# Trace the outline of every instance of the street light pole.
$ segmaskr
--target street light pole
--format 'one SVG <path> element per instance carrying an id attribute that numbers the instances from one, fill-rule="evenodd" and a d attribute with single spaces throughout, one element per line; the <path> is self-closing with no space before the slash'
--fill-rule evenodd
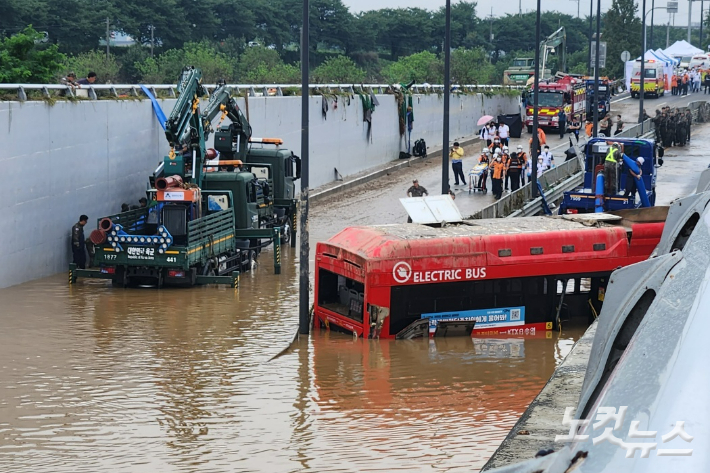
<path id="1" fill-rule="evenodd" d="M 539 97 L 539 83 L 541 70 L 540 65 L 541 22 L 541 0 L 537 0 L 536 27 L 536 37 L 535 66 L 533 102 L 533 108 L 532 147 L 530 151 L 531 167 L 531 198 L 536 198 L 538 194 L 537 171 L 538 150 L 540 146 L 539 141 L 538 129 L 539 125 L 538 115 Z"/>
<path id="2" fill-rule="evenodd" d="M 645 91 L 645 63 L 646 41 L 646 25 L 645 21 L 647 12 L 646 11 L 646 0 L 643 0 L 642 7 L 643 16 L 642 17 L 642 42 L 641 62 L 639 87 L 639 114 L 638 123 L 641 123 L 641 132 L 643 135 L 643 124 L 644 118 L 643 107 Z"/>
<path id="3" fill-rule="evenodd" d="M 600 4 L 601 0 L 597 0 L 596 36 L 595 49 L 594 83 L 593 115 L 593 128 L 592 137 L 596 137 L 598 130 L 599 110 L 598 103 L 599 91 L 598 87 L 599 83 L 600 49 L 600 39 L 601 34 L 600 29 L 600 11 L 601 9 Z"/>
<path id="4" fill-rule="evenodd" d="M 449 188 L 449 159 L 449 131 L 450 91 L 451 87 L 450 80 L 450 64 L 451 42 L 450 22 L 451 18 L 451 4 L 450 0 L 446 0 L 445 17 L 445 27 L 444 56 L 445 60 L 444 69 L 444 105 L 443 128 L 442 166 L 442 194 L 448 194 Z"/>
<path id="5" fill-rule="evenodd" d="M 302 71 L 301 84 L 302 103 L 301 132 L 301 159 L 300 232 L 301 242 L 299 268 L 299 334 L 309 334 L 310 324 L 309 304 L 310 300 L 309 283 L 309 241 L 308 218 L 309 192 L 309 60 L 309 0 L 303 0 L 303 17 L 301 45 L 301 67 Z"/>
<path id="6" fill-rule="evenodd" d="M 653 41 L 654 23 L 654 17 L 655 11 L 654 13 L 655 7 L 655 0 L 652 0 L 651 18 L 650 39 L 649 38 L 650 49 L 654 50 L 653 49 L 653 45 L 654 45 Z"/>

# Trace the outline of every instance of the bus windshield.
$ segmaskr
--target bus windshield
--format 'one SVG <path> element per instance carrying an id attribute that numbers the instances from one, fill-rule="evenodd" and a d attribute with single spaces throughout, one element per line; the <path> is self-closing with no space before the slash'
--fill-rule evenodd
<path id="1" fill-rule="evenodd" d="M 540 92 L 538 95 L 538 102 L 539 106 L 544 107 L 561 107 L 563 104 L 563 94 L 559 93 L 549 92 Z"/>

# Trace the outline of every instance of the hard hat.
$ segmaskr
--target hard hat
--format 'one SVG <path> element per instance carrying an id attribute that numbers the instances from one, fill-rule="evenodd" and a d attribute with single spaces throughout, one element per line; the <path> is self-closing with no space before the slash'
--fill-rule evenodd
<path id="1" fill-rule="evenodd" d="M 496 149 L 493 154 L 495 155 L 493 156 L 498 156 L 500 155 L 500 151 L 497 147 Z"/>
<path id="2" fill-rule="evenodd" d="M 638 157 L 640 158 L 637 158 L 638 163 L 642 165 L 645 161 L 643 157 Z"/>
<path id="3" fill-rule="evenodd" d="M 495 153 L 498 154 L 502 153 L 501 152 L 501 149 L 498 147 L 495 148 Z"/>
<path id="4" fill-rule="evenodd" d="M 503 146 L 503 151 L 509 151 L 509 150 L 508 146 Z"/>
<path id="5" fill-rule="evenodd" d="M 490 150 L 489 148 L 485 148 L 484 151 L 485 154 L 490 154 Z"/>
<path id="6" fill-rule="evenodd" d="M 517 148 L 518 150 L 522 150 L 524 148 L 520 145 L 518 145 Z"/>

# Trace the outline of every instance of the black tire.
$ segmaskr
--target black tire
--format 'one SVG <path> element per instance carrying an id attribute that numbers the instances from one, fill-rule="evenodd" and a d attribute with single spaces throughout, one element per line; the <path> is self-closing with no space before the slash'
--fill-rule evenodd
<path id="1" fill-rule="evenodd" d="M 533 129 L 532 125 L 528 125 L 527 128 L 527 132 L 528 134 L 532 134 L 532 129 Z"/>

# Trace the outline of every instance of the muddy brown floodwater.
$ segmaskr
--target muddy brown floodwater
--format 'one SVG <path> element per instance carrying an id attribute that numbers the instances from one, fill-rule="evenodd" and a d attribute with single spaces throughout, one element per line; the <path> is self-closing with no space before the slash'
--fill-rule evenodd
<path id="1" fill-rule="evenodd" d="M 65 472 L 125 471 L 136 472 L 190 472 L 389 471 L 394 470 L 477 471 L 486 461 L 583 331 L 573 328 L 536 338 L 387 341 L 354 340 L 342 334 L 319 332 L 299 341 L 286 355 L 270 360 L 291 342 L 297 327 L 297 253 L 286 247 L 282 275 L 274 276 L 270 250 L 262 254 L 257 272 L 242 276 L 239 291 L 216 286 L 187 289 L 115 289 L 103 281 L 82 280 L 70 288 L 64 274 L 0 290 L 0 471 Z M 392 177 L 312 208 L 311 241 L 325 240 L 346 225 L 397 222 L 405 215 L 396 199 L 408 186 L 407 179 L 425 170 L 413 168 L 396 177 L 405 180 L 393 186 Z M 490 198 L 463 194 L 460 199 L 477 199 L 484 206 Z"/>

